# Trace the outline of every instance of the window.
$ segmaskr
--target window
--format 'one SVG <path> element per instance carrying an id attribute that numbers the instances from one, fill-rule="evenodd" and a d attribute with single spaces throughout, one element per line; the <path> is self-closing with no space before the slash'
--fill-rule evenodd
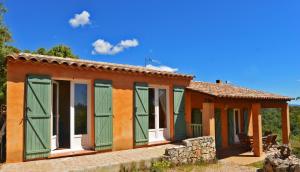
<path id="1" fill-rule="evenodd" d="M 74 99 L 75 105 L 74 104 L 75 113 L 75 134 L 87 134 L 87 85 L 85 84 L 75 84 L 75 101 Z"/>
<path id="2" fill-rule="evenodd" d="M 149 129 L 155 129 L 155 89 L 151 88 L 149 88 Z"/>
<path id="3" fill-rule="evenodd" d="M 167 104 L 166 106 L 167 101 L 166 96 L 166 89 L 159 89 L 159 128 L 167 128 L 166 122 L 167 108 Z"/>
<path id="4" fill-rule="evenodd" d="M 167 128 L 167 120 L 166 122 L 167 116 L 167 93 L 166 89 L 150 88 L 149 89 L 149 129 L 163 128 Z M 155 125 L 160 124 L 157 126 Z"/>
<path id="5" fill-rule="evenodd" d="M 168 125 L 167 120 L 168 122 L 168 98 L 167 93 L 168 95 L 168 91 L 166 88 L 159 86 L 154 86 L 149 88 L 149 138 L 149 142 L 160 141 L 169 139 L 169 134 Z"/>

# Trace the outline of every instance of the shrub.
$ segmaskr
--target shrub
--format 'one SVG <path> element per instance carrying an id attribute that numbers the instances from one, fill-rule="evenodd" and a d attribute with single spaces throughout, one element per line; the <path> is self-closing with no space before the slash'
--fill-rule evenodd
<path id="1" fill-rule="evenodd" d="M 163 160 L 162 161 L 158 161 L 153 163 L 151 169 L 151 171 L 156 172 L 161 172 L 171 167 L 171 163 L 169 161 Z"/>

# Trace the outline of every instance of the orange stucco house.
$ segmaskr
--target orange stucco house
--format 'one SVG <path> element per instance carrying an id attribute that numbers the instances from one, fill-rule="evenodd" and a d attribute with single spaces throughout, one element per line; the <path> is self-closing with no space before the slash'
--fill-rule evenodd
<path id="1" fill-rule="evenodd" d="M 282 126 L 283 142 L 288 144 L 289 132 L 289 114 L 287 101 L 292 98 L 234 86 L 223 82 L 214 83 L 196 82 L 192 81 L 194 77 L 190 75 L 155 70 L 143 67 L 90 61 L 22 53 L 7 56 L 7 132 L 6 136 L 7 144 L 7 162 L 18 162 L 36 159 L 58 157 L 62 155 L 81 154 L 105 151 L 113 151 L 167 143 L 195 136 L 206 135 L 216 136 L 216 143 L 219 148 L 227 148 L 240 142 L 236 134 L 243 133 L 253 137 L 253 154 L 259 157 L 262 153 L 262 133 L 260 108 L 282 108 Z"/>

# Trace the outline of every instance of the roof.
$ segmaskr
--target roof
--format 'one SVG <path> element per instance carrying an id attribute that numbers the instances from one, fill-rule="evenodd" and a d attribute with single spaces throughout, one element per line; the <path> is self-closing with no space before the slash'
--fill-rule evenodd
<path id="1" fill-rule="evenodd" d="M 233 84 L 221 83 L 220 83 L 198 82 L 192 81 L 188 87 L 187 86 L 188 89 L 196 91 L 213 96 L 221 98 L 236 98 L 257 99 L 261 99 L 280 100 L 284 100 L 286 101 L 293 100 L 293 98 L 265 92 L 246 88 L 232 85 Z"/>
<path id="2" fill-rule="evenodd" d="M 183 74 L 172 72 L 165 71 L 152 69 L 140 66 L 136 66 L 123 64 L 119 64 L 111 63 L 101 62 L 86 60 L 79 59 L 65 58 L 53 56 L 25 53 L 21 53 L 17 54 L 12 54 L 7 56 L 8 61 L 9 60 L 13 59 L 14 60 L 27 61 L 41 63 L 57 64 L 62 65 L 79 67 L 90 68 L 112 71 L 120 71 L 134 73 L 139 73 L 147 75 L 155 75 L 173 77 L 180 77 L 188 79 L 193 79 L 194 76 L 185 74 Z"/>

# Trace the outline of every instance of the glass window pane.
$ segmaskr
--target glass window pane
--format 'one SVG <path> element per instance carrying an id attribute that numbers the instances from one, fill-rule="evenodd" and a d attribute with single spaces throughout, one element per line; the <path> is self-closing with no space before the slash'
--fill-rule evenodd
<path id="1" fill-rule="evenodd" d="M 153 88 L 149 88 L 149 129 L 155 129 L 155 90 Z"/>
<path id="2" fill-rule="evenodd" d="M 75 105 L 75 134 L 87 134 L 87 85 L 85 84 L 75 84 L 75 101 L 74 99 Z"/>
<path id="3" fill-rule="evenodd" d="M 159 89 L 159 128 L 167 128 L 166 118 L 167 110 L 167 104 L 166 89 Z"/>

